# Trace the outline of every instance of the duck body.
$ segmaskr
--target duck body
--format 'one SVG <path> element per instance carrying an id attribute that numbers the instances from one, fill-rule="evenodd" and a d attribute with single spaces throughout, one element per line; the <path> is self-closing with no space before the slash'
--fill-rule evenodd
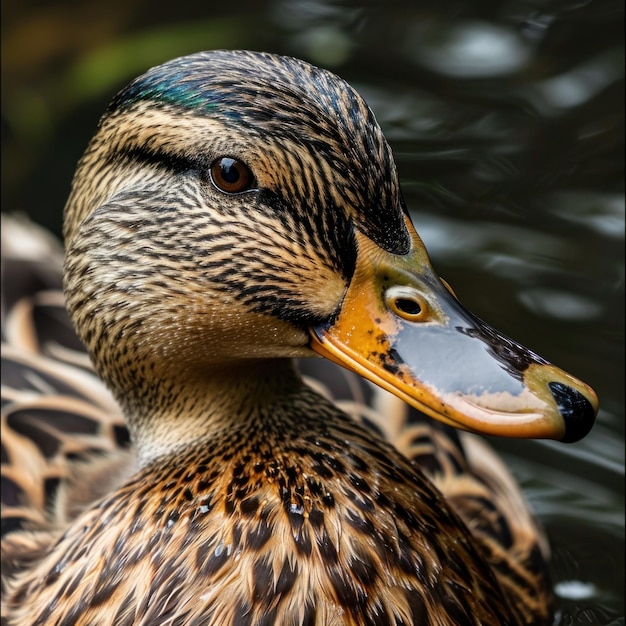
<path id="1" fill-rule="evenodd" d="M 334 406 L 298 381 L 294 372 L 289 393 L 263 402 L 234 428 L 212 436 L 181 453 L 151 463 L 71 524 L 31 575 L 21 580 L 23 598 L 38 596 L 39 602 L 27 608 L 25 623 L 154 624 L 172 614 L 173 624 L 298 624 L 437 623 L 427 616 L 437 614 L 440 623 L 459 623 L 461 607 L 471 607 L 471 624 L 503 624 L 512 619 L 504 596 L 487 562 L 468 538 L 466 528 L 423 474 L 389 445 L 379 441 Z"/>
<path id="2" fill-rule="evenodd" d="M 433 273 L 402 200 L 391 152 L 369 108 L 347 84 L 331 74 L 294 59 L 259 53 L 216 51 L 173 60 L 135 80 L 113 100 L 78 167 L 66 212 L 65 301 L 78 335 L 128 425 L 134 448 L 131 454 L 107 451 L 68 472 L 51 513 L 3 538 L 3 613 L 9 625 L 36 624 L 278 624 L 352 625 L 371 624 L 548 624 L 552 610 L 544 539 L 505 468 L 485 445 L 451 427 L 515 436 L 550 436 L 570 441 L 587 434 L 598 404 L 590 388 L 468 314 Z M 385 412 L 352 411 L 303 379 L 293 361 L 318 352 L 397 394 L 400 420 Z M 78 488 L 92 494 L 68 506 Z"/>

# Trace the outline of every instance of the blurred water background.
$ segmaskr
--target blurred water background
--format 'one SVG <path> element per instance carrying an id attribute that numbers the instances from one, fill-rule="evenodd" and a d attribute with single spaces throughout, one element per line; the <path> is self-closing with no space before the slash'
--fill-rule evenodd
<path id="1" fill-rule="evenodd" d="M 557 625 L 624 625 L 624 49 L 623 0 L 540 0 L 420 1 L 244 0 L 228 3 L 190 2 L 156 3 L 146 0 L 112 0 L 101 2 L 10 0 L 2 3 L 2 210 L 23 211 L 58 234 L 73 169 L 110 97 L 132 77 L 167 59 L 202 49 L 245 48 L 294 55 L 337 72 L 357 88 L 370 104 L 394 149 L 408 205 L 439 273 L 450 282 L 468 308 L 514 338 L 592 385 L 600 395 L 602 409 L 593 432 L 578 444 L 493 440 L 515 473 L 548 532 L 553 550 L 552 570 L 558 601 Z"/>

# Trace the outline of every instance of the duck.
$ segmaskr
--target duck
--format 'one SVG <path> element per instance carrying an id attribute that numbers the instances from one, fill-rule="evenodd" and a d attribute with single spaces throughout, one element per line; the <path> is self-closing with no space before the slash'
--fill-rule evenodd
<path id="1" fill-rule="evenodd" d="M 463 306 L 450 286 L 435 273 L 403 199 L 392 151 L 366 101 L 339 76 L 298 59 L 264 52 L 213 50 L 173 59 L 136 78 L 112 99 L 76 169 L 63 220 L 64 250 L 28 224 L 7 218 L 8 239 L 31 235 L 36 244 L 3 246 L 3 433 L 3 468 L 2 613 L 6 626 L 55 624 L 104 625 L 493 625 L 550 624 L 554 610 L 549 574 L 549 544 L 509 470 L 481 435 L 578 441 L 591 430 L 599 406 L 592 388 L 494 329 Z"/>

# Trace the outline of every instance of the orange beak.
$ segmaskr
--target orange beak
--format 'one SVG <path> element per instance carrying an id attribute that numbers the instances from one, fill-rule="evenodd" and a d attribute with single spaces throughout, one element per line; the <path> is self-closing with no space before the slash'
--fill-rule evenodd
<path id="1" fill-rule="evenodd" d="M 479 433 L 521 438 L 548 438 L 571 442 L 582 439 L 592 427 L 598 408 L 598 397 L 590 387 L 495 330 L 465 309 L 433 271 L 423 244 L 407 217 L 413 243 L 410 253 L 401 256 L 387 253 L 357 230 L 358 252 L 356 269 L 338 312 L 330 321 L 311 329 L 311 348 L 321 355 L 350 369 L 391 392 L 419 410 L 449 425 Z"/>

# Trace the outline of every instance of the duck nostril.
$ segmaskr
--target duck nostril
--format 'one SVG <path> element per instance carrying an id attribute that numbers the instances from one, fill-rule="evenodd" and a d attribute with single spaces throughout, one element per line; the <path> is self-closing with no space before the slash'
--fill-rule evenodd
<path id="1" fill-rule="evenodd" d="M 405 320 L 412 322 L 420 322 L 426 319 L 428 311 L 428 305 L 425 299 L 415 289 L 405 286 L 393 286 L 386 291 L 385 298 L 387 305 L 395 315 Z"/>
<path id="2" fill-rule="evenodd" d="M 404 298 L 396 298 L 394 302 L 395 308 L 409 316 L 416 316 L 420 314 L 422 310 L 420 303 L 412 299 Z"/>

